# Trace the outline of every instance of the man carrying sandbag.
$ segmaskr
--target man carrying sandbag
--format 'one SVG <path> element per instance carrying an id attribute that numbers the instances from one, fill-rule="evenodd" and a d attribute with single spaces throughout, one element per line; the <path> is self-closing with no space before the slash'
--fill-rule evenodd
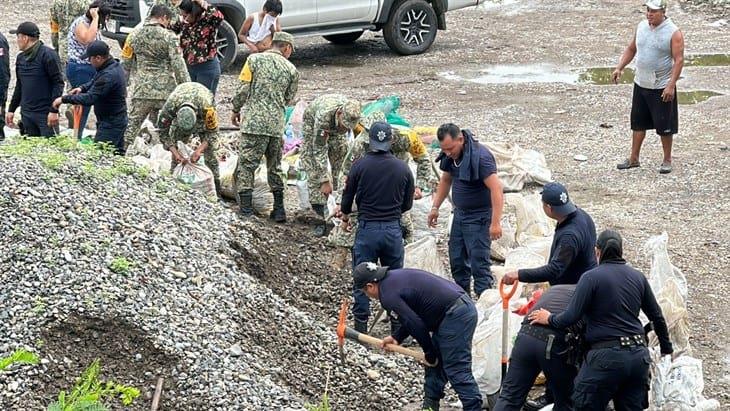
<path id="1" fill-rule="evenodd" d="M 220 196 L 220 178 L 218 162 L 216 155 L 218 144 L 218 116 L 213 104 L 213 95 L 206 87 L 198 83 L 189 82 L 178 85 L 168 98 L 160 111 L 157 125 L 163 147 L 172 153 L 172 168 L 178 163 L 196 163 L 204 154 L 204 163 L 213 173 L 216 192 Z M 184 158 L 177 149 L 176 142 L 188 143 L 193 135 L 197 135 L 200 139 L 200 145 L 191 155 L 189 159 Z"/>

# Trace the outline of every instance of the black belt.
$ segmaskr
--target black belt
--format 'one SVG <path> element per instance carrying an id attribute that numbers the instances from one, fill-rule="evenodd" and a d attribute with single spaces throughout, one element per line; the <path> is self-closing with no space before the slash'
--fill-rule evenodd
<path id="1" fill-rule="evenodd" d="M 460 307 L 466 304 L 465 298 L 470 299 L 466 294 L 465 294 L 461 296 L 451 304 L 445 313 L 444 317 L 449 314 L 453 312 Z"/>
<path id="2" fill-rule="evenodd" d="M 554 341 L 560 337 L 560 341 L 564 341 L 564 337 L 563 333 L 558 332 L 550 328 L 539 326 L 535 326 L 528 324 L 523 324 L 519 332 L 521 334 L 528 335 L 547 343 L 545 353 L 545 359 L 551 359 L 551 353 Z"/>
<path id="3" fill-rule="evenodd" d="M 633 335 L 631 336 L 623 336 L 618 339 L 609 341 L 605 341 L 591 344 L 591 349 L 616 348 L 627 348 L 639 346 L 646 346 L 646 341 L 643 335 Z"/>

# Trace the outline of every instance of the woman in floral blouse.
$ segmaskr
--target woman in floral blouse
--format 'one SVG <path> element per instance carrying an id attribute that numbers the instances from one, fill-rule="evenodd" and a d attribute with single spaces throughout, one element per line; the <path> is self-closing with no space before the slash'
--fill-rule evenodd
<path id="1" fill-rule="evenodd" d="M 172 24 L 171 29 L 180 35 L 180 43 L 190 76 L 192 81 L 203 84 L 215 95 L 221 73 L 220 63 L 217 56 L 216 36 L 220 25 L 224 19 L 223 14 L 204 0 L 182 0 L 179 5 L 182 19 Z"/>

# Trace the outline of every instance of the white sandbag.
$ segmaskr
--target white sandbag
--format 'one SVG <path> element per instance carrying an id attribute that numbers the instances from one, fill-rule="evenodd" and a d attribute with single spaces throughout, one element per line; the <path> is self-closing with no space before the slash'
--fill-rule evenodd
<path id="1" fill-rule="evenodd" d="M 532 194 L 524 195 L 517 193 L 505 194 L 505 203 L 514 208 L 517 220 L 516 235 L 517 244 L 521 244 L 531 238 L 536 237 L 545 237 L 550 236 L 554 233 L 555 223 L 546 216 L 542 208 L 542 203 L 540 195 L 536 193 Z"/>
<path id="2" fill-rule="evenodd" d="M 510 222 L 509 216 L 504 215 L 501 222 L 502 232 L 502 237 L 495 241 L 492 241 L 490 249 L 490 253 L 492 258 L 498 261 L 504 261 L 509 251 L 515 247 L 516 243 L 515 239 L 516 231 Z"/>
<path id="3" fill-rule="evenodd" d="M 183 164 L 181 163 L 177 165 L 173 171 L 173 176 L 176 180 L 189 185 L 195 190 L 199 191 L 207 196 L 215 196 L 215 189 L 213 173 L 209 168 L 204 165 L 202 165 L 191 163 Z M 182 150 L 180 150 L 181 154 L 187 159 L 189 155 L 183 154 Z"/>
<path id="4" fill-rule="evenodd" d="M 222 150 L 224 157 L 219 160 L 219 167 L 221 191 L 221 195 L 227 198 L 233 199 L 237 199 L 237 190 L 235 184 L 235 174 L 238 166 L 239 154 L 225 147 Z"/>
<path id="5" fill-rule="evenodd" d="M 164 149 L 162 145 L 158 143 L 146 150 L 146 155 L 134 155 L 131 159 L 136 165 L 148 168 L 153 175 L 160 175 L 166 172 L 169 172 L 172 164 L 172 153 Z"/>
<path id="6" fill-rule="evenodd" d="M 253 200 L 252 203 L 254 210 L 260 214 L 268 215 L 273 210 L 273 195 L 268 184 L 267 175 L 267 166 L 262 162 L 255 172 L 253 196 Z"/>
<path id="7" fill-rule="evenodd" d="M 661 308 L 669 330 L 670 338 L 676 352 L 689 354 L 691 350 L 689 339 L 689 320 L 686 306 L 687 282 L 682 272 L 671 264 L 667 250 L 668 234 L 665 232 L 660 235 L 651 237 L 645 244 L 645 249 L 651 256 L 652 262 L 648 280 L 651 287 Z M 656 336 L 652 332 L 649 342 L 651 346 L 658 344 Z"/>
<path id="8" fill-rule="evenodd" d="M 430 228 L 428 225 L 428 215 L 431 209 L 433 201 L 432 195 L 428 195 L 414 201 L 411 211 L 411 215 L 414 231 L 412 236 L 414 241 L 416 241 L 427 236 L 439 238 L 445 238 L 450 229 L 452 217 L 452 208 L 451 203 L 447 200 L 443 202 L 439 211 L 439 219 L 437 228 Z"/>
<path id="9" fill-rule="evenodd" d="M 672 361 L 671 356 L 666 356 L 659 358 L 659 349 L 654 349 L 652 353 L 654 360 L 652 364 L 652 378 L 650 398 L 650 410 L 657 411 L 672 411 L 676 410 L 691 411 L 715 411 L 721 409 L 718 400 L 707 400 L 702 393 L 704 385 L 701 360 L 688 356 L 680 356 Z"/>
<path id="10" fill-rule="evenodd" d="M 517 192 L 522 190 L 525 184 L 534 183 L 543 185 L 552 180 L 551 172 L 547 165 L 544 155 L 534 150 L 524 149 L 517 145 L 511 143 L 479 142 L 486 146 L 494 155 L 498 170 L 497 174 L 503 185 L 505 192 Z"/>
<path id="11" fill-rule="evenodd" d="M 145 157 L 149 157 L 149 152 L 150 148 L 143 137 L 136 137 L 132 145 L 127 148 L 125 154 L 128 157 L 141 156 Z"/>
<path id="12" fill-rule="evenodd" d="M 521 245 L 541 256 L 544 258 L 544 261 L 546 264 L 549 258 L 550 252 L 552 245 L 553 237 L 552 235 L 547 237 L 529 237 L 523 236 Z"/>
<path id="13" fill-rule="evenodd" d="M 499 390 L 501 383 L 502 320 L 503 312 L 499 291 L 495 289 L 490 289 L 483 292 L 476 304 L 478 315 L 478 321 L 472 342 L 472 371 L 481 392 L 483 396 L 492 395 Z M 518 299 L 513 297 L 510 301 L 509 316 L 508 352 L 512 350 L 514 339 L 520 328 L 523 317 L 511 312 L 526 302 L 526 299 Z M 519 284 L 515 295 L 521 295 L 522 284 Z"/>
<path id="14" fill-rule="evenodd" d="M 451 277 L 447 272 L 440 258 L 440 254 L 438 251 L 436 241 L 433 236 L 426 236 L 418 240 L 405 246 L 405 250 L 404 267 L 421 269 L 452 281 Z"/>

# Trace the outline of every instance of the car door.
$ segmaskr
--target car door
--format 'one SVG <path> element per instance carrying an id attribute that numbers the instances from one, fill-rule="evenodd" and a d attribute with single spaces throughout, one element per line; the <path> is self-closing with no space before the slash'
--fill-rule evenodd
<path id="1" fill-rule="evenodd" d="M 318 25 L 326 25 L 361 22 L 369 22 L 373 20 L 377 11 L 378 4 L 378 0 L 316 0 L 317 6 L 317 21 Z"/>
<path id="2" fill-rule="evenodd" d="M 291 0 L 282 2 L 283 12 L 279 18 L 282 30 L 291 30 L 299 28 L 310 27 L 316 24 L 317 17 L 316 0 Z M 245 0 L 246 11 L 248 15 L 261 11 L 265 0 Z"/>

